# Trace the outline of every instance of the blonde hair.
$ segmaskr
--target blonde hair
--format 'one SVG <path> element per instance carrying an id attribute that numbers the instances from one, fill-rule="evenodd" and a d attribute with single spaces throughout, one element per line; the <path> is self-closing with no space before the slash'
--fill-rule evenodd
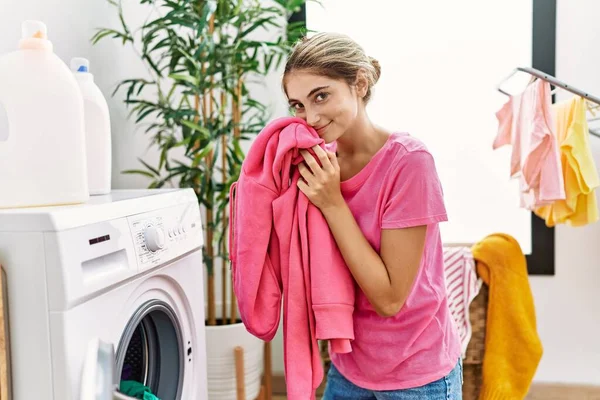
<path id="1" fill-rule="evenodd" d="M 303 70 L 334 79 L 344 80 L 348 85 L 353 86 L 361 69 L 365 71 L 368 82 L 367 92 L 363 99 L 366 104 L 370 100 L 373 86 L 377 83 L 381 74 L 381 68 L 379 62 L 375 59 L 366 55 L 362 47 L 348 36 L 337 33 L 319 33 L 309 38 L 303 38 L 294 46 L 285 66 L 284 75 L 284 91 L 285 89 L 285 77 L 290 73 L 296 70 Z"/>

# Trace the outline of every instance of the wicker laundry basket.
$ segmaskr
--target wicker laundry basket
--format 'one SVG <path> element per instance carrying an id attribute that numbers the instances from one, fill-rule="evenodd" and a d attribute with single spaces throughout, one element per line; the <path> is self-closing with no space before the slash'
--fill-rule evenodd
<path id="1" fill-rule="evenodd" d="M 326 340 L 322 340 L 324 341 L 320 341 L 320 349 L 321 357 L 323 362 L 324 372 L 325 378 L 327 375 L 327 373 L 331 364 L 331 360 L 329 355 L 328 346 L 328 341 Z"/>
<path id="2" fill-rule="evenodd" d="M 472 327 L 472 335 L 468 345 L 465 358 L 463 361 L 463 372 L 464 376 L 463 393 L 463 400 L 474 400 L 478 399 L 482 384 L 482 369 L 485 350 L 485 342 L 488 299 L 489 292 L 487 284 L 482 284 L 480 291 L 471 303 L 469 312 L 470 314 L 470 320 Z"/>
<path id="3" fill-rule="evenodd" d="M 477 400 L 482 386 L 482 370 L 485 347 L 486 321 L 487 317 L 488 294 L 489 290 L 486 284 L 483 284 L 480 291 L 470 305 L 470 319 L 472 327 L 472 336 L 468 345 L 465 359 L 463 361 L 464 382 L 463 387 L 463 400 Z M 320 341 L 320 350 L 326 376 L 331 362 L 328 350 L 328 345 L 327 341 Z"/>

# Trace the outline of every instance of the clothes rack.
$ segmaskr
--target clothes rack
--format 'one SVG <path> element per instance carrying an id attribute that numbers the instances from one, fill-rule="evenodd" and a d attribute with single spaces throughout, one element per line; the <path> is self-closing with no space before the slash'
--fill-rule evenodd
<path id="1" fill-rule="evenodd" d="M 599 98 L 565 83 L 552 76 L 534 68 L 526 67 L 517 67 L 505 78 L 498 84 L 497 89 L 500 92 L 508 96 L 512 96 L 500 87 L 508 80 L 518 72 L 524 72 L 531 75 L 533 77 L 541 79 L 557 87 L 559 87 L 579 96 L 591 102 L 600 106 L 600 98 Z M 599 138 L 600 138 L 600 131 L 589 129 L 590 134 Z"/>

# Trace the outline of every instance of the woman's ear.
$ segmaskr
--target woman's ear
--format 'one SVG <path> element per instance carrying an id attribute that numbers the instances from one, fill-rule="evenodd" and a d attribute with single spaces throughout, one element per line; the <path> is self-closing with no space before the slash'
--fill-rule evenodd
<path id="1" fill-rule="evenodd" d="M 364 69 L 360 69 L 357 74 L 356 82 L 355 85 L 357 93 L 360 98 L 364 98 L 366 95 L 368 91 L 368 81 L 367 77 L 366 72 Z"/>

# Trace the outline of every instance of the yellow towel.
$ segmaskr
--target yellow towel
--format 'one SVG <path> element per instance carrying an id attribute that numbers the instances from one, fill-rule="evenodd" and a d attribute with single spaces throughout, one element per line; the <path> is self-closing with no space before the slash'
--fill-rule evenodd
<path id="1" fill-rule="evenodd" d="M 489 295 L 484 359 L 483 364 L 483 382 L 480 400 L 510 400 L 525 399 L 543 352 L 537 330 L 533 297 L 531 292 L 525 257 L 517 241 L 509 235 L 496 233 L 488 236 L 472 248 L 473 255 L 477 262 L 477 273 L 489 287 Z"/>

